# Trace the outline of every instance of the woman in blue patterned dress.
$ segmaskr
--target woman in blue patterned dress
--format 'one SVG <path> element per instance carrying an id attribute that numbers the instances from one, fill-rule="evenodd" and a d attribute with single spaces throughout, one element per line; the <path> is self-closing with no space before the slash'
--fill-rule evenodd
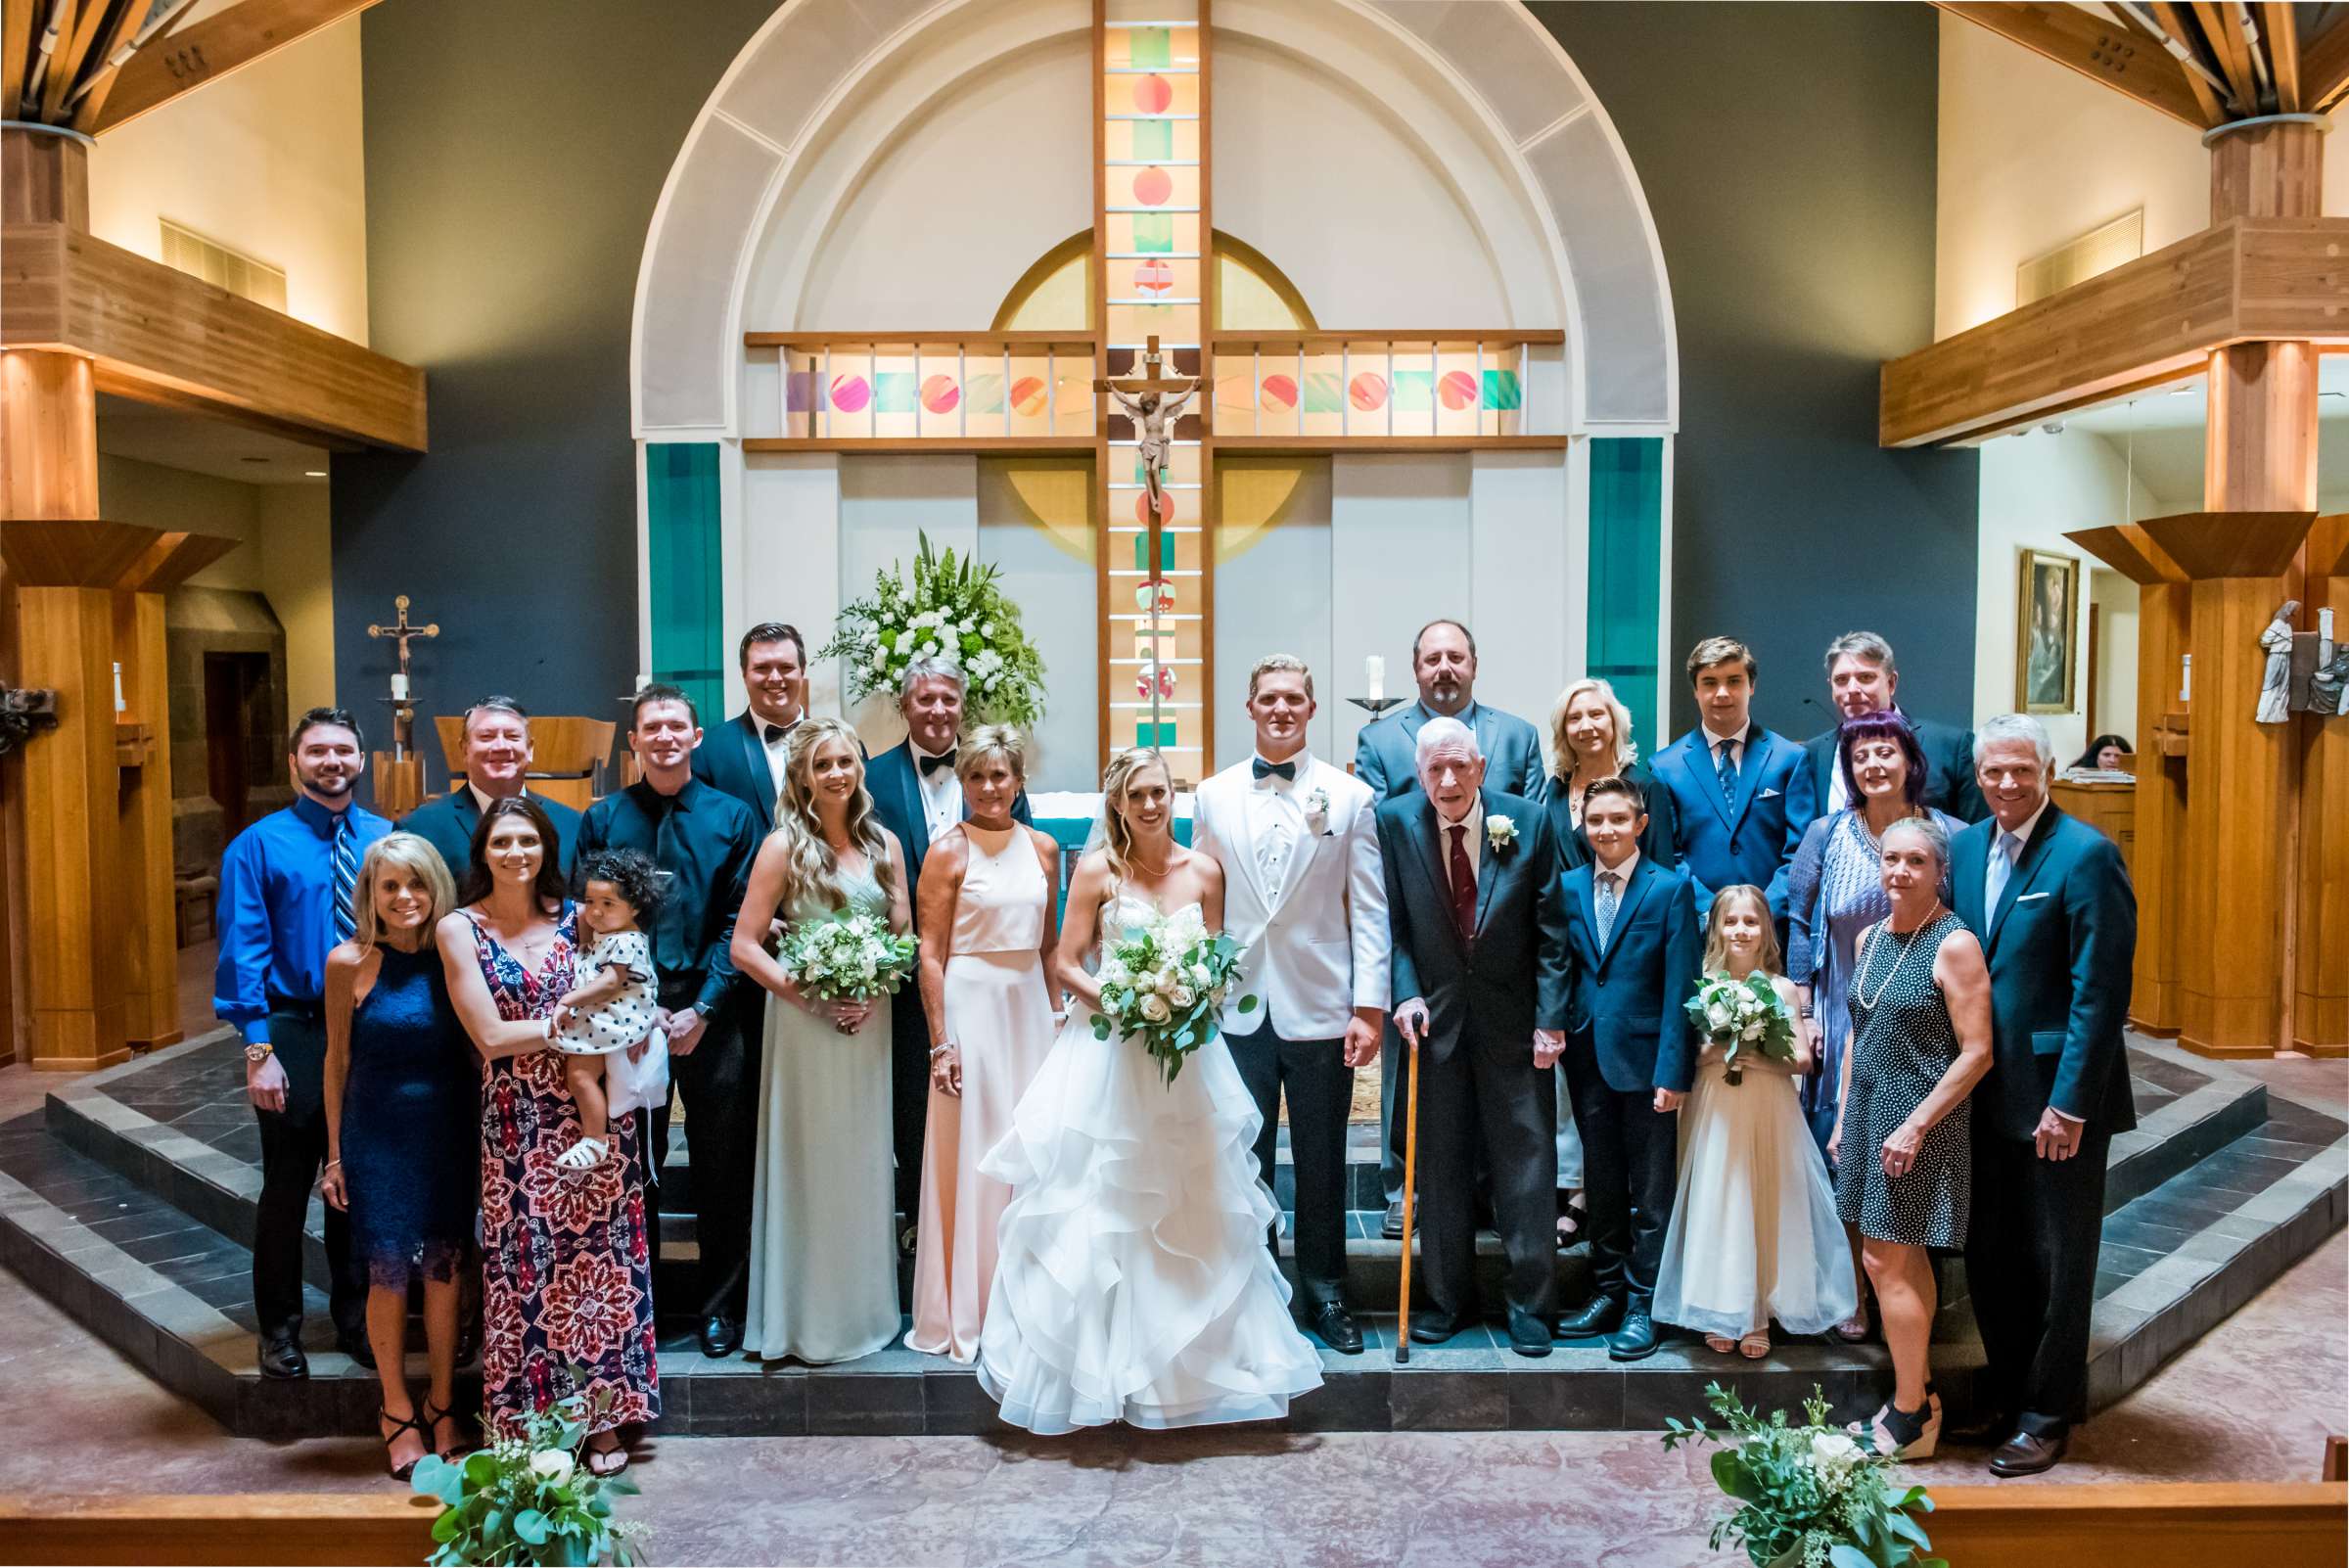
<path id="1" fill-rule="evenodd" d="M 576 915 L 555 863 L 556 833 L 542 810 L 526 796 L 495 801 L 477 826 L 461 905 L 438 930 L 451 999 L 483 1058 L 481 1195 L 484 1316 L 483 1371 L 486 1411 L 499 1436 L 516 1432 L 524 1415 L 573 1394 L 584 1395 L 593 1410 L 586 1462 L 597 1475 L 617 1475 L 628 1462 L 619 1428 L 657 1419 L 660 1407 L 651 1282 L 651 1219 L 645 1203 L 641 1115 L 615 1115 L 609 1123 L 610 1159 L 589 1171 L 569 1171 L 555 1163 L 580 1134 L 561 1057 L 548 1047 L 548 1019 L 575 982 Z"/>
<path id="2" fill-rule="evenodd" d="M 1787 974 L 1795 985 L 1804 1029 L 1810 1037 L 1814 1069 L 1802 1084 L 1802 1103 L 1814 1138 L 1823 1150 L 1837 1120 L 1844 1055 L 1852 1033 L 1847 1001 L 1858 937 L 1890 912 L 1881 872 L 1881 835 L 1896 821 L 1928 815 L 1953 835 L 1964 824 L 1921 804 L 1929 770 L 1911 725 L 1898 713 L 1880 712 L 1849 719 L 1838 730 L 1838 759 L 1852 806 L 1812 822 L 1789 869 L 1788 912 L 1790 929 Z M 1856 1312 L 1835 1330 L 1845 1340 L 1864 1339 L 1868 1329 L 1865 1287 Z M 1859 1270 L 1858 1235 L 1853 1232 L 1854 1268 Z M 1946 881 L 1939 892 L 1946 902 L 1950 893 Z"/>

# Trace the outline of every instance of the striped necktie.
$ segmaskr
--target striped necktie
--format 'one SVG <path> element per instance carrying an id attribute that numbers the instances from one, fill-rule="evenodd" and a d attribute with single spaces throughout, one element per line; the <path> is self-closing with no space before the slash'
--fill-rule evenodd
<path id="1" fill-rule="evenodd" d="M 1599 950 L 1603 953 L 1607 946 L 1619 910 L 1619 874 L 1602 870 L 1597 874 L 1596 918 Z"/>
<path id="2" fill-rule="evenodd" d="M 331 855 L 333 932 L 336 944 L 352 940 L 355 930 L 354 897 L 357 881 L 357 861 L 352 824 L 347 809 L 337 815 L 333 832 Z"/>
<path id="3" fill-rule="evenodd" d="M 1734 741 L 1726 740 L 1718 743 L 1717 752 L 1717 774 L 1720 787 L 1725 799 L 1733 803 L 1737 784 L 1737 770 L 1733 755 Z"/>

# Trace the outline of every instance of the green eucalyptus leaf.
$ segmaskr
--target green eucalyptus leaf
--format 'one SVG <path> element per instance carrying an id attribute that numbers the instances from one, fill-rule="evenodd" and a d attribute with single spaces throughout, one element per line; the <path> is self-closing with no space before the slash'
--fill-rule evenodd
<path id="1" fill-rule="evenodd" d="M 1855 1546 L 1839 1543 L 1829 1547 L 1828 1559 L 1833 1568 L 1879 1568 L 1872 1557 Z"/>
<path id="2" fill-rule="evenodd" d="M 514 1532 L 520 1540 L 532 1546 L 544 1545 L 549 1536 L 549 1523 L 545 1515 L 535 1508 L 526 1508 L 516 1515 L 514 1522 Z"/>

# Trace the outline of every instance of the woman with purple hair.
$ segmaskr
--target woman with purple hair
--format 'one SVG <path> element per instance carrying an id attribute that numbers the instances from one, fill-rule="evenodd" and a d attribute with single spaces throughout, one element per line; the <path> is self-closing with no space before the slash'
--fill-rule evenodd
<path id="1" fill-rule="evenodd" d="M 1890 912 L 1881 875 L 1881 835 L 1898 820 L 1929 815 L 1953 835 L 1964 824 L 1921 804 L 1927 778 L 1927 761 L 1911 726 L 1900 713 L 1885 711 L 1849 718 L 1838 729 L 1837 759 L 1851 806 L 1813 821 L 1789 868 L 1787 972 L 1797 991 L 1802 1027 L 1810 1038 L 1813 1069 L 1802 1088 L 1802 1104 L 1815 1138 L 1823 1150 L 1836 1122 L 1843 1059 L 1851 1032 L 1848 995 L 1858 938 Z M 1836 1328 L 1839 1336 L 1852 1341 L 1866 1336 L 1867 1320 L 1865 1295 L 1860 1309 Z"/>

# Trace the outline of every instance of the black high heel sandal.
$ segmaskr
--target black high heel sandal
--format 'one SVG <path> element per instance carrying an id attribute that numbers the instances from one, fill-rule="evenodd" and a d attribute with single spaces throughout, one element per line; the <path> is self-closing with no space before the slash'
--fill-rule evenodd
<path id="1" fill-rule="evenodd" d="M 463 1419 L 451 1408 L 436 1407 L 429 1399 L 422 1403 L 421 1424 L 426 1441 L 436 1455 L 445 1460 L 452 1460 L 470 1453 L 475 1446 L 468 1443 L 463 1428 Z M 459 1425 L 455 1441 L 449 1449 L 441 1449 L 437 1443 L 437 1428 L 442 1420 L 455 1421 Z"/>
<path id="2" fill-rule="evenodd" d="M 404 1419 L 390 1416 L 388 1410 L 378 1407 L 379 1431 L 383 1422 L 391 1422 L 391 1432 L 381 1434 L 387 1456 L 387 1469 L 392 1479 L 402 1483 L 410 1481 L 420 1459 L 396 1465 L 392 1464 L 390 1457 L 391 1446 L 403 1430 L 417 1433 L 429 1453 L 433 1447 L 431 1434 L 414 1415 Z"/>

